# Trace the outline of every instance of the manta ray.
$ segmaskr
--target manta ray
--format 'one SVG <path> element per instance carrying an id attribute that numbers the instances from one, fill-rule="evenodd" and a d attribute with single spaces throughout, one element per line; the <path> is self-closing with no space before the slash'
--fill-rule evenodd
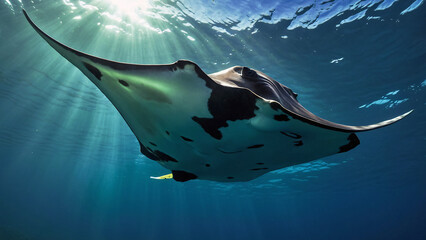
<path id="1" fill-rule="evenodd" d="M 140 143 L 140 150 L 142 154 L 169 169 L 171 173 L 153 179 L 173 179 L 181 182 L 196 179 L 224 182 L 249 181 L 271 171 L 311 161 L 331 155 L 349 151 L 361 143 L 355 133 L 371 130 L 392 124 L 410 114 L 412 110 L 395 118 L 367 126 L 349 126 L 328 121 L 317 116 L 305 109 L 298 101 L 298 95 L 289 88 L 271 78 L 263 72 L 243 66 L 236 66 L 211 74 L 206 74 L 196 63 L 186 60 L 179 60 L 171 64 L 157 65 L 147 65 L 123 63 L 100 58 L 73 49 L 53 39 L 34 24 L 24 10 L 25 17 L 38 34 L 54 49 L 86 75 L 112 103 L 124 119 Z"/>

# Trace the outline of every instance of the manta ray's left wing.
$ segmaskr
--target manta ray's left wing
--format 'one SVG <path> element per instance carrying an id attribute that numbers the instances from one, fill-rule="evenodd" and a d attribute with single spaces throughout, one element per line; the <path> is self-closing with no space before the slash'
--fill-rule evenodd
<path id="1" fill-rule="evenodd" d="M 213 84 L 213 80 L 204 73 L 197 64 L 186 60 L 180 60 L 172 64 L 156 65 L 152 65 L 132 64 L 113 61 L 93 56 L 73 49 L 55 40 L 40 29 L 29 17 L 27 13 L 23 10 L 24 15 L 30 24 L 43 39 L 59 53 L 79 69 L 98 87 L 117 109 L 140 141 L 142 132 L 153 132 L 157 126 L 158 119 L 154 116 L 164 116 L 165 112 L 169 115 L 177 114 L 194 109 L 197 102 L 190 99 L 204 100 L 206 103 L 211 89 L 205 86 Z M 172 105 L 179 106 L 174 108 L 168 107 Z M 177 109 L 181 112 L 172 112 Z M 194 87 L 198 91 L 193 91 Z M 148 112 L 151 114 L 143 114 Z"/>
<path id="2" fill-rule="evenodd" d="M 71 48 L 57 41 L 44 32 L 31 20 L 24 9 L 23 13 L 29 23 L 42 38 L 59 53 L 83 72 L 87 76 L 92 80 L 94 76 L 99 82 L 103 75 L 102 71 L 94 65 L 110 68 L 105 71 L 107 75 L 108 70 L 125 71 L 139 71 L 143 70 L 152 75 L 156 72 L 161 74 L 163 72 L 171 72 L 175 71 L 179 68 L 183 69 L 186 64 L 195 65 L 193 73 L 200 78 L 211 80 L 195 63 L 185 60 L 181 60 L 171 64 L 150 65 L 134 64 L 113 61 L 93 56 Z"/>

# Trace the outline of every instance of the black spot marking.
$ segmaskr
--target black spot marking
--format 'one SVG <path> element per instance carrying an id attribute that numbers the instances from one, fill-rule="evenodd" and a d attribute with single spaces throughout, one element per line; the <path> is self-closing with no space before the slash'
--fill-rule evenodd
<path id="1" fill-rule="evenodd" d="M 300 139 L 301 137 L 302 136 L 296 133 L 285 131 L 280 131 L 280 133 L 294 139 Z"/>
<path id="2" fill-rule="evenodd" d="M 205 164 L 206 167 L 210 167 L 212 165 L 208 164 Z"/>
<path id="3" fill-rule="evenodd" d="M 277 121 L 288 121 L 290 120 L 288 116 L 284 114 L 279 114 L 281 115 L 274 115 L 274 119 Z"/>
<path id="4" fill-rule="evenodd" d="M 177 162 L 177 160 L 170 156 L 158 150 L 153 151 L 151 148 L 147 147 L 145 147 L 140 141 L 140 150 L 142 154 L 151 159 L 157 161 L 162 161 L 169 162 L 167 161 Z"/>
<path id="5" fill-rule="evenodd" d="M 232 176 L 228 177 L 226 178 L 228 179 L 234 179 L 234 177 L 230 177 Z"/>
<path id="6" fill-rule="evenodd" d="M 194 179 L 198 178 L 197 177 L 195 174 L 183 171 L 173 170 L 172 172 L 174 181 L 183 182 Z"/>
<path id="7" fill-rule="evenodd" d="M 269 168 L 253 168 L 255 169 L 250 169 L 254 171 L 262 170 L 266 170 Z"/>
<path id="8" fill-rule="evenodd" d="M 247 67 L 243 67 L 242 70 L 241 75 L 242 77 L 250 80 L 251 79 L 257 79 L 258 75 L 257 72 Z"/>
<path id="9" fill-rule="evenodd" d="M 153 154 L 151 149 L 148 146 L 148 148 L 144 146 L 141 142 L 139 142 L 140 144 L 140 150 L 142 154 L 149 158 L 153 160 L 157 160 L 158 158 L 157 156 Z"/>
<path id="10" fill-rule="evenodd" d="M 354 148 L 358 145 L 360 144 L 360 142 L 357 136 L 353 133 L 351 133 L 347 139 L 348 141 L 349 139 L 349 143 L 340 147 L 339 149 L 339 153 L 346 152 Z"/>
<path id="11" fill-rule="evenodd" d="M 175 64 L 174 62 L 174 67 L 176 67 L 180 69 L 184 69 L 184 68 L 188 63 L 190 61 L 182 60 L 178 60 Z"/>
<path id="12" fill-rule="evenodd" d="M 84 62 L 83 64 L 95 77 L 99 80 L 101 80 L 102 74 L 97 68 L 89 64 Z"/>
<path id="13" fill-rule="evenodd" d="M 258 163 L 255 164 L 259 165 L 264 165 L 264 163 L 260 163 L 262 162 Z"/>
<path id="14" fill-rule="evenodd" d="M 222 138 L 222 133 L 218 130 L 220 128 L 229 126 L 227 121 L 232 121 L 248 119 L 255 117 L 254 111 L 259 108 L 255 104 L 257 97 L 247 90 L 238 88 L 229 88 L 225 87 L 211 86 L 212 90 L 211 95 L 208 101 L 208 108 L 213 118 L 202 118 L 195 116 L 192 119 L 199 124 L 209 134 L 213 137 L 219 140 Z"/>
<path id="15" fill-rule="evenodd" d="M 167 135 L 170 135 L 169 131 L 165 130 L 167 131 L 165 131 Z"/>
<path id="16" fill-rule="evenodd" d="M 302 146 L 303 145 L 303 141 L 301 140 L 297 141 L 295 141 L 294 144 L 294 146 Z"/>
<path id="17" fill-rule="evenodd" d="M 272 109 L 276 111 L 281 110 L 282 112 L 282 106 L 277 102 L 271 102 L 270 105 Z"/>
<path id="18" fill-rule="evenodd" d="M 210 97 L 208 101 L 208 108 L 213 118 L 202 118 L 195 116 L 192 119 L 196 122 L 209 134 L 213 137 L 219 140 L 222 138 L 222 134 L 218 129 L 222 127 L 228 127 L 227 121 L 232 121 L 248 119 L 255 117 L 254 111 L 259 108 L 255 104 L 257 97 L 250 91 L 246 89 L 223 87 L 211 79 L 208 75 L 204 73 L 198 65 L 192 62 L 184 60 L 180 60 L 173 64 L 180 68 L 184 68 L 184 66 L 189 64 L 193 65 L 198 77 L 204 80 L 208 88 L 212 89 Z"/>
<path id="19" fill-rule="evenodd" d="M 181 136 L 182 139 L 189 142 L 193 142 L 193 140 L 185 137 L 183 136 Z"/>
<path id="20" fill-rule="evenodd" d="M 148 143 L 152 144 L 150 145 L 157 146 L 155 143 L 151 142 Z"/>
<path id="21" fill-rule="evenodd" d="M 129 85 L 126 81 L 119 79 L 119 81 L 118 79 L 119 83 L 123 85 L 124 86 L 128 87 Z"/>
<path id="22" fill-rule="evenodd" d="M 248 149 L 259 148 L 264 146 L 264 144 L 256 144 L 258 145 L 254 145 L 247 147 Z"/>

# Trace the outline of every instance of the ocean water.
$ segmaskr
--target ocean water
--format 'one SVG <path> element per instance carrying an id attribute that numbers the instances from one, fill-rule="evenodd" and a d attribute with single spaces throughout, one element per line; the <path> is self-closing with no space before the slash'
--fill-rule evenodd
<path id="1" fill-rule="evenodd" d="M 182 0 L 165 1 L 97 0 L 90 1 L 2 0 L 0 7 L 0 239 L 284 239 L 426 239 L 426 5 L 423 0 L 307 0 L 287 1 L 212 0 L 208 1 Z M 51 36 L 68 46 L 93 55 L 117 61 L 147 64 L 165 64 L 184 58 L 194 61 L 208 74 L 236 65 L 248 66 L 260 70 L 297 92 L 299 101 L 310 111 L 328 120 L 351 125 L 363 125 L 378 122 L 414 109 L 412 114 L 394 125 L 358 134 L 361 144 L 351 151 L 268 173 L 250 182 L 224 183 L 196 180 L 185 182 L 153 180 L 149 177 L 170 173 L 157 163 L 141 155 L 138 142 L 118 112 L 102 93 L 79 71 L 42 40 L 24 19 L 21 8 L 25 8 L 34 21 Z"/>

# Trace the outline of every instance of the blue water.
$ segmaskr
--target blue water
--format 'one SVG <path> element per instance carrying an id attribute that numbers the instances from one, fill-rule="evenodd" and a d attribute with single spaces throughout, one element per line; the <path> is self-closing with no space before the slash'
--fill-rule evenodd
<path id="1" fill-rule="evenodd" d="M 426 239 L 426 5 L 423 0 L 400 0 L 252 1 L 246 0 L 182 1 L 139 1 L 119 0 L 92 1 L 2 0 L 0 7 L 0 239 L 354 239 Z M 236 183 L 220 183 L 196 180 L 183 183 L 153 180 L 148 177 L 167 174 L 168 170 L 140 154 L 137 140 L 113 106 L 88 79 L 42 40 L 25 20 L 21 12 L 22 6 L 43 30 L 66 45 L 90 54 L 118 61 L 149 64 L 171 63 L 179 59 L 191 59 L 209 74 L 235 65 L 245 65 L 262 71 L 299 93 L 299 101 L 312 112 L 331 121 L 352 125 L 363 125 L 385 120 L 414 108 L 412 115 L 391 126 L 358 134 L 361 144 L 353 150 L 305 164 L 274 171 L 250 182 Z"/>

